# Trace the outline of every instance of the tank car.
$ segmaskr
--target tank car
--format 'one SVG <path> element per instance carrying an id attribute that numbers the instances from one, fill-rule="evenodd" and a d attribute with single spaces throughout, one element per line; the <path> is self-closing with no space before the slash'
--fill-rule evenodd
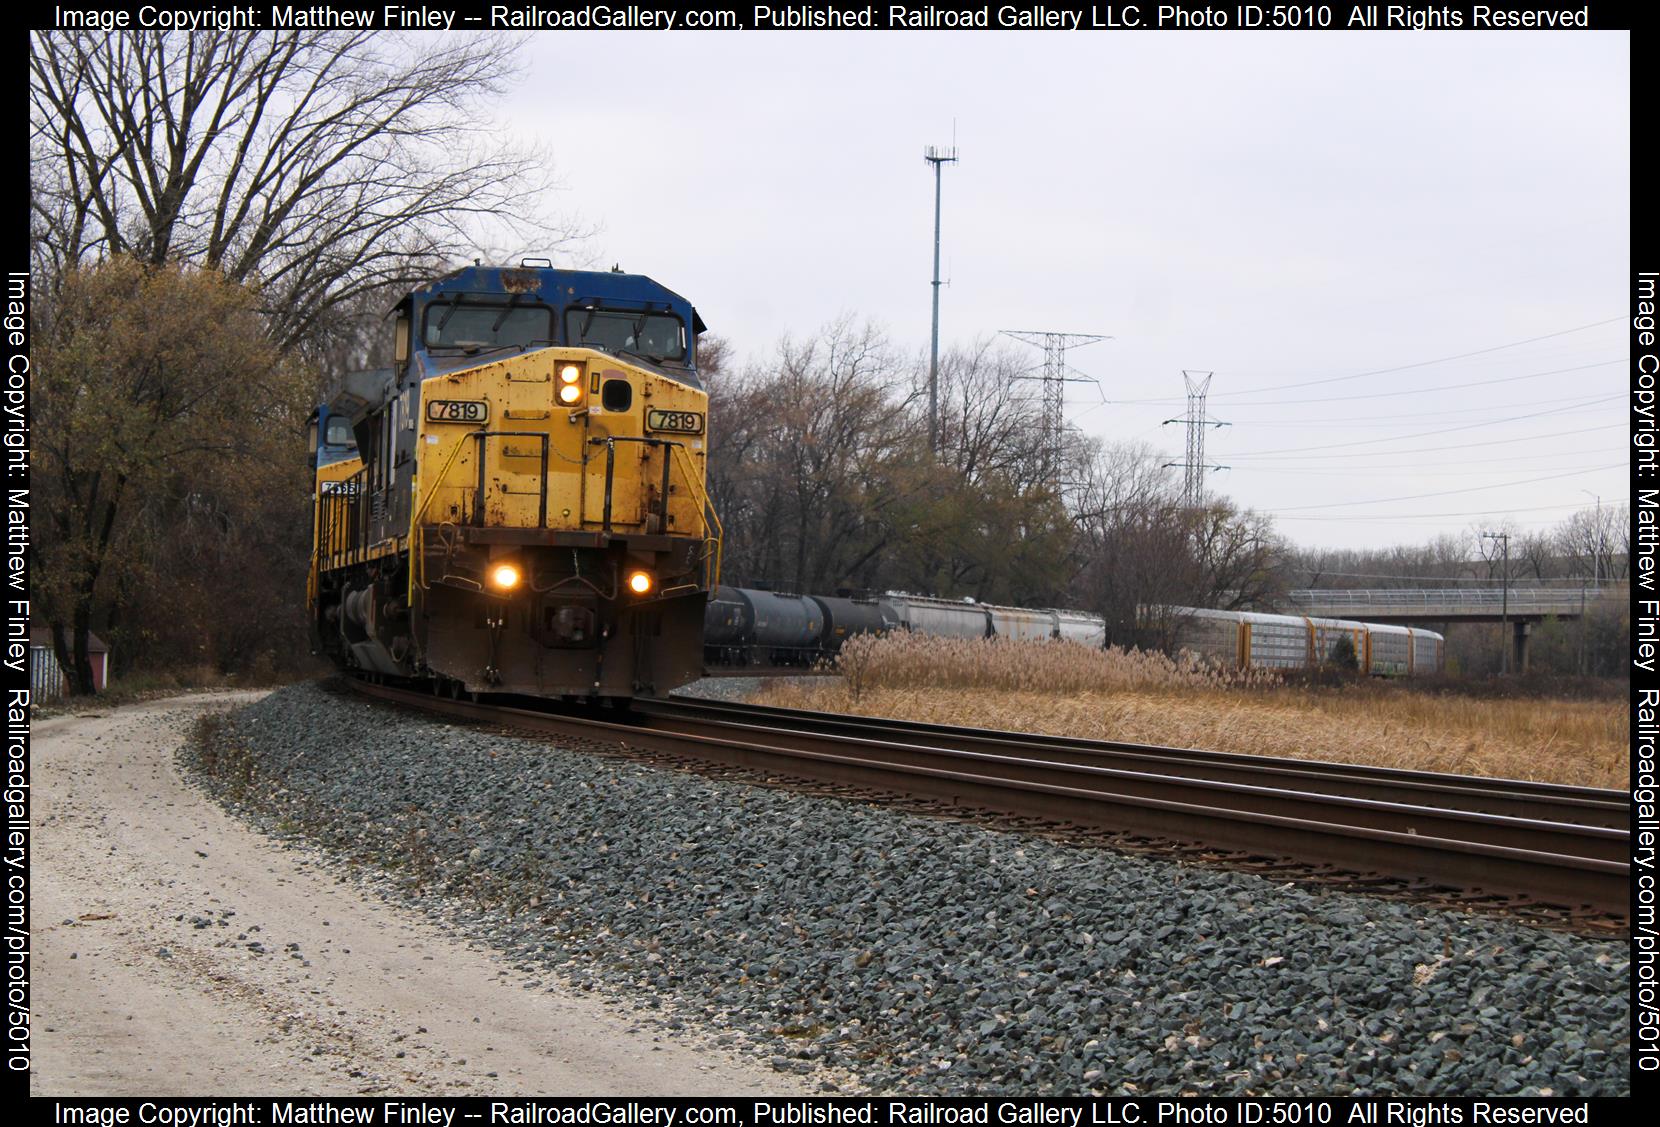
<path id="1" fill-rule="evenodd" d="M 309 605 L 315 647 L 345 667 L 387 677 L 426 678 L 442 689 L 613 700 L 666 691 L 700 676 L 705 596 L 718 584 L 720 530 L 705 490 L 707 397 L 694 366 L 695 342 L 704 325 L 687 299 L 642 275 L 562 270 L 528 260 L 517 267 L 469 266 L 409 292 L 393 310 L 392 368 L 346 375 L 317 417 L 325 439 L 343 419 L 350 425 L 361 467 L 318 493 Z"/>
<path id="2" fill-rule="evenodd" d="M 704 616 L 704 655 L 708 664 L 730 666 L 809 666 L 822 655 L 821 643 L 826 617 L 818 601 L 810 597 L 722 586 L 710 598 Z"/>
<path id="3" fill-rule="evenodd" d="M 713 666 L 742 666 L 750 663 L 750 648 L 753 642 L 754 616 L 753 604 L 742 589 L 721 586 L 709 595 L 704 618 L 704 655 L 706 664 Z"/>
<path id="4" fill-rule="evenodd" d="M 811 596 L 822 610 L 824 625 L 821 640 L 821 648 L 827 657 L 838 653 L 847 639 L 860 634 L 881 634 L 898 626 L 898 618 L 889 605 L 879 600 L 841 597 Z"/>

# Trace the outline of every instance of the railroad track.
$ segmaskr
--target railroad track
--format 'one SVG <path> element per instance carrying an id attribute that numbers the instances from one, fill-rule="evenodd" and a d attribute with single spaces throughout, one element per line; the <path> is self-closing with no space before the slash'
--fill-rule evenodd
<path id="1" fill-rule="evenodd" d="M 1084 827 L 1402 880 L 1617 918 L 1629 917 L 1629 804 L 1622 792 L 1180 749 L 995 732 L 677 698 L 636 701 L 632 713 L 601 717 L 554 712 L 529 705 L 446 700 L 410 690 L 353 682 L 364 693 L 415 707 L 519 729 L 620 745 L 631 750 L 730 765 L 780 775 L 921 798 L 959 808 L 1025 816 L 1067 827 Z"/>

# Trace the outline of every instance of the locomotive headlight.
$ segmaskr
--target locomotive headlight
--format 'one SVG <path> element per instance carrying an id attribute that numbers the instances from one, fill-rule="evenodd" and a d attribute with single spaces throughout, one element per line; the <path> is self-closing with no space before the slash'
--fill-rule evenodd
<path id="1" fill-rule="evenodd" d="M 493 586 L 503 591 L 509 591 L 517 587 L 522 579 L 519 569 L 512 564 L 504 563 L 494 566 L 490 571 L 490 581 Z"/>
<path id="2" fill-rule="evenodd" d="M 583 392 L 580 383 L 565 383 L 560 386 L 558 392 L 559 401 L 563 404 L 570 405 L 574 404 L 581 399 Z"/>
<path id="3" fill-rule="evenodd" d="M 653 590 L 654 584 L 653 576 L 648 572 L 643 570 L 635 570 L 628 575 L 627 580 L 628 587 L 634 594 L 642 596 L 648 594 Z"/>
<path id="4" fill-rule="evenodd" d="M 559 379 L 562 384 L 577 384 L 581 382 L 582 376 L 582 366 L 577 364 L 564 364 L 559 369 Z"/>

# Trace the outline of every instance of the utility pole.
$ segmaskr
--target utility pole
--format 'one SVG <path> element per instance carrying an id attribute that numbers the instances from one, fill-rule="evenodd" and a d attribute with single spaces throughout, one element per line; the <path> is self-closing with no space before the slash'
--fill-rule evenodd
<path id="1" fill-rule="evenodd" d="M 1063 446 L 1064 424 L 1064 385 L 1068 382 L 1096 382 L 1092 377 L 1068 375 L 1065 356 L 1067 349 L 1113 338 L 1101 335 L 1034 331 L 1002 330 L 1003 335 L 1042 348 L 1046 357 L 1040 376 L 1020 375 L 1016 379 L 1039 379 L 1043 382 L 1041 407 L 1040 470 L 1044 482 L 1052 486 L 1058 485 Z"/>
<path id="2" fill-rule="evenodd" d="M 1190 508 L 1199 508 L 1203 498 L 1203 476 L 1206 471 L 1218 471 L 1229 467 L 1207 464 L 1204 455 L 1204 433 L 1206 427 L 1219 427 L 1232 424 L 1209 419 L 1206 414 L 1206 399 L 1213 372 L 1200 372 L 1184 370 L 1183 375 L 1186 388 L 1188 405 L 1185 419 L 1168 419 L 1163 425 L 1186 421 L 1186 459 L 1184 463 L 1166 463 L 1163 468 L 1170 468 L 1180 465 L 1184 467 L 1184 503 Z"/>
<path id="3" fill-rule="evenodd" d="M 1501 610 L 1501 675 L 1507 675 L 1509 671 L 1508 657 L 1510 644 L 1508 622 L 1508 543 L 1510 536 L 1508 532 L 1496 533 L 1484 532 L 1480 534 L 1483 539 L 1491 539 L 1501 543 L 1503 551 L 1503 564 Z"/>
<path id="4" fill-rule="evenodd" d="M 1594 579 L 1593 584 L 1599 591 L 1600 597 L 1600 561 L 1602 556 L 1603 538 L 1603 527 L 1600 520 L 1600 495 L 1596 494 L 1589 490 L 1581 489 L 1581 492 L 1593 497 L 1596 502 L 1595 519 L 1596 541 L 1593 552 Z"/>
<path id="5" fill-rule="evenodd" d="M 939 296 L 940 284 L 941 197 L 942 166 L 946 163 L 954 163 L 958 161 L 956 146 L 946 149 L 931 146 L 925 149 L 925 161 L 933 165 L 936 183 L 932 295 L 932 318 L 929 391 L 930 450 L 937 453 L 939 441 L 938 398 Z"/>
<path id="6" fill-rule="evenodd" d="M 1596 502 L 1596 515 L 1595 519 L 1596 539 L 1593 549 L 1593 583 L 1597 587 L 1600 600 L 1600 564 L 1602 544 L 1602 527 L 1600 519 L 1600 495 L 1581 488 L 1581 492 L 1593 497 Z M 1588 624 L 1585 587 L 1582 579 L 1580 626 L 1580 649 L 1579 672 L 1585 674 L 1587 667 L 1586 653 Z"/>

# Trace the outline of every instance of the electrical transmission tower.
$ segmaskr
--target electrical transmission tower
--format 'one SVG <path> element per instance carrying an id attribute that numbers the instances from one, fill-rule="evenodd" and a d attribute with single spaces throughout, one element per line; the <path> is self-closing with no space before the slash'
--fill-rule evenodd
<path id="1" fill-rule="evenodd" d="M 1063 449 L 1064 417 L 1064 385 L 1068 382 L 1097 382 L 1092 377 L 1068 374 L 1065 356 L 1067 349 L 1113 338 L 1101 335 L 1029 331 L 1002 330 L 1002 334 L 1043 349 L 1045 357 L 1041 375 L 1019 375 L 1016 379 L 1039 379 L 1043 382 L 1041 402 L 1040 470 L 1044 483 L 1058 486 Z"/>
<path id="2" fill-rule="evenodd" d="M 1165 469 L 1181 465 L 1184 469 L 1184 504 L 1195 509 L 1203 502 L 1203 480 L 1205 472 L 1222 470 L 1229 467 L 1205 463 L 1204 436 L 1207 427 L 1222 427 L 1230 424 L 1208 418 L 1206 412 L 1206 399 L 1213 372 L 1191 372 L 1184 369 L 1183 374 L 1187 392 L 1187 411 L 1185 419 L 1168 419 L 1163 425 L 1186 422 L 1186 460 L 1182 463 L 1165 463 Z"/>

